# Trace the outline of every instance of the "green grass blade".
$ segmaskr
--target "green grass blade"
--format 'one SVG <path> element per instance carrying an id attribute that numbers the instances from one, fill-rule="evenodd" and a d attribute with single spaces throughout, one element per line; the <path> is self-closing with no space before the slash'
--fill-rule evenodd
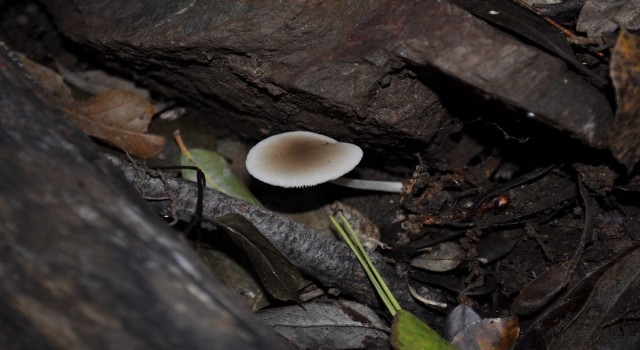
<path id="1" fill-rule="evenodd" d="M 359 251 L 366 261 L 373 273 L 375 278 L 379 283 L 383 291 L 386 296 L 390 301 L 395 310 L 397 311 L 402 309 L 398 302 L 377 270 L 370 259 L 366 251 L 362 245 L 357 235 L 347 220 L 341 212 L 339 216 L 347 230 L 351 238 L 356 244 Z"/>
<path id="2" fill-rule="evenodd" d="M 386 307 L 394 317 L 396 313 L 396 310 L 382 287 L 372 271 L 371 267 L 367 263 L 365 259 L 359 250 L 354 244 L 348 233 L 344 229 L 333 216 L 330 215 L 329 217 L 332 223 L 338 232 L 342 237 L 352 251 L 363 267 L 368 277 L 374 286 L 378 294 L 381 298 Z M 351 226 L 347 224 L 348 230 Z"/>

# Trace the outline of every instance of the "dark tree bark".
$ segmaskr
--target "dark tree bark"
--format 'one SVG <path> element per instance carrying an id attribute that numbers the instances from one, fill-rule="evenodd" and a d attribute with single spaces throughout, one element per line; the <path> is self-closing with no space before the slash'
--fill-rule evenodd
<path id="1" fill-rule="evenodd" d="M 109 162 L 99 155 L 96 148 L 84 134 L 35 96 L 33 85 L 5 47 L 0 48 L 0 349 L 209 349 L 213 348 L 236 349 L 284 348 L 270 329 L 233 300 L 213 278 L 195 254 L 144 203 Z"/>

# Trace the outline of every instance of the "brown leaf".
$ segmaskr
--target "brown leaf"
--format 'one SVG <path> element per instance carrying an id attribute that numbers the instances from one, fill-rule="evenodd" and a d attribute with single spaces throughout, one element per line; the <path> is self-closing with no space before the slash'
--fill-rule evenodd
<path id="1" fill-rule="evenodd" d="M 521 292 L 511 306 L 511 311 L 516 314 L 523 315 L 529 314 L 548 304 L 567 284 L 570 273 L 574 266 L 573 261 L 569 260 L 559 264 L 546 271 L 528 284 Z"/>
<path id="2" fill-rule="evenodd" d="M 484 264 L 497 260 L 509 254 L 519 241 L 522 231 L 520 230 L 501 230 L 503 231 L 492 232 L 480 237 L 480 241 L 477 246 L 478 256 L 476 258 Z"/>
<path id="3" fill-rule="evenodd" d="M 297 345 L 300 349 L 357 349 L 378 348 L 371 345 L 380 342 L 388 343 L 389 328 L 372 309 L 364 305 L 346 301 L 338 301 L 336 302 L 310 303 L 305 304 L 304 308 L 297 305 L 273 308 L 259 312 L 258 316 L 272 326 L 274 330 Z"/>
<path id="4" fill-rule="evenodd" d="M 462 262 L 465 257 L 465 252 L 457 242 L 442 242 L 432 247 L 428 247 L 429 251 L 423 254 L 421 254 L 413 258 L 410 262 L 411 266 L 431 271 L 443 272 L 453 270 Z"/>
<path id="5" fill-rule="evenodd" d="M 449 312 L 445 320 L 445 329 L 447 336 L 447 340 L 452 340 L 454 336 L 461 332 L 466 328 L 481 320 L 481 316 L 470 307 L 464 304 L 460 304 Z"/>
<path id="6" fill-rule="evenodd" d="M 71 91 L 59 74 L 48 68 L 32 61 L 20 54 L 20 61 L 41 89 L 43 99 L 54 102 L 58 107 L 68 110 L 70 116 L 79 126 L 86 133 L 122 149 L 132 155 L 144 158 L 152 156 L 160 152 L 164 148 L 165 140 L 162 136 L 145 134 L 152 117 L 156 112 L 155 108 L 148 99 L 137 95 L 133 92 L 122 90 L 111 90 L 100 93 L 87 101 L 79 102 L 74 100 Z"/>
<path id="7" fill-rule="evenodd" d="M 623 264 L 632 270 L 636 269 L 638 263 L 637 256 L 632 256 L 639 252 L 637 241 L 621 241 L 616 243 L 613 250 L 619 253 L 604 265 L 591 272 L 583 279 L 562 296 L 554 306 L 538 317 L 521 338 L 518 348 L 527 349 L 551 349 L 554 342 L 563 339 L 574 339 L 580 335 L 573 331 L 569 325 L 577 321 L 583 323 L 580 319 L 590 320 L 594 315 L 584 311 L 587 301 L 590 297 L 593 290 L 605 273 L 618 264 Z M 629 302 L 635 299 L 629 297 Z M 593 326 L 600 326 L 594 322 Z M 596 335 L 601 334 L 596 331 Z M 576 346 L 570 348 L 580 348 Z"/>
<path id="8" fill-rule="evenodd" d="M 99 94 L 85 102 L 78 102 L 69 115 L 80 127 L 83 131 L 92 136 L 114 145 L 135 156 L 144 158 L 152 156 L 162 151 L 166 140 L 162 137 L 145 133 L 156 109 L 149 101 L 130 92 L 119 90 L 111 90 Z"/>
<path id="9" fill-rule="evenodd" d="M 215 219 L 214 223 L 224 229 L 231 241 L 246 254 L 254 267 L 258 276 L 269 294 L 279 300 L 288 300 L 300 302 L 297 292 L 303 280 L 302 276 L 296 267 L 288 261 L 284 255 L 248 220 L 240 214 L 226 214 Z"/>
<path id="10" fill-rule="evenodd" d="M 55 102 L 59 107 L 66 108 L 70 106 L 74 103 L 71 91 L 68 86 L 64 83 L 64 79 L 59 74 L 52 70 L 29 59 L 22 54 L 18 54 L 18 58 L 24 67 L 29 73 L 46 95 L 46 99 Z"/>
<path id="11" fill-rule="evenodd" d="M 584 247 L 589 238 L 592 233 L 594 221 L 598 207 L 597 202 L 589 194 L 583 185 L 579 183 L 580 193 L 585 206 L 585 211 L 583 219 L 583 227 L 580 242 L 571 259 L 562 263 L 556 265 L 545 272 L 529 283 L 521 292 L 511 306 L 511 311 L 516 314 L 526 315 L 538 310 L 553 300 L 567 284 L 574 271 L 580 259 Z"/>
<path id="12" fill-rule="evenodd" d="M 513 348 L 518 338 L 520 330 L 517 317 L 508 317 L 506 318 L 491 318 L 483 319 L 467 327 L 453 337 L 452 344 L 463 350 L 507 350 Z"/>
<path id="13" fill-rule="evenodd" d="M 612 54 L 610 68 L 610 73 L 616 93 L 617 110 L 613 125 L 613 130 L 611 136 L 611 146 L 617 159 L 630 169 L 640 160 L 640 37 L 629 34 L 626 30 L 621 30 Z"/>
<path id="14" fill-rule="evenodd" d="M 215 275 L 224 285 L 230 291 L 247 305 L 253 312 L 269 306 L 270 302 L 265 296 L 266 292 L 256 276 L 252 273 L 229 252 L 226 246 L 218 246 L 216 241 L 215 247 L 205 244 L 199 243 L 196 252 L 199 256 L 207 265 Z"/>
<path id="15" fill-rule="evenodd" d="M 637 310 L 638 300 L 640 293 L 640 250 L 636 248 L 615 264 L 607 269 L 598 280 L 578 315 L 563 331 L 554 342 L 551 348 L 560 349 L 573 348 L 577 349 L 602 348 L 607 348 L 594 346 L 605 332 L 609 325 L 622 324 L 630 310 Z"/>

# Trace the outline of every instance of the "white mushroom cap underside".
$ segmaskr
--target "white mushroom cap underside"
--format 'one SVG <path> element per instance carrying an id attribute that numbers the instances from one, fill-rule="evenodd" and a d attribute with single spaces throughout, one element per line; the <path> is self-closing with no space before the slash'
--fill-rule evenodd
<path id="1" fill-rule="evenodd" d="M 260 142 L 253 147 L 247 155 L 246 166 L 249 173 L 256 178 L 266 183 L 283 187 L 303 187 L 312 186 L 338 178 L 350 171 L 359 163 L 363 155 L 362 149 L 354 144 L 342 143 L 323 135 L 305 131 L 295 131 L 272 136 Z"/>

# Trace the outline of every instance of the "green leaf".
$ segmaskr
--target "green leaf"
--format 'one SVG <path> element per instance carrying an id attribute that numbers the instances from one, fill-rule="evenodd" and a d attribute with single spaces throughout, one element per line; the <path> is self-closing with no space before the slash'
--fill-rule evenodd
<path id="1" fill-rule="evenodd" d="M 433 330 L 425 323 L 406 310 L 399 310 L 395 316 L 392 323 L 391 342 L 393 349 L 398 350 L 428 349 L 437 350 L 455 350 L 457 348 L 449 343 Z"/>
<path id="2" fill-rule="evenodd" d="M 260 203 L 251 193 L 242 182 L 234 176 L 226 160 L 216 152 L 204 149 L 191 149 L 187 152 L 182 152 L 181 159 L 181 165 L 186 166 L 196 166 L 204 173 L 207 187 L 213 188 L 218 191 L 243 200 L 249 203 L 260 205 Z M 184 169 L 182 173 L 183 178 L 196 182 L 196 171 Z"/>
<path id="3" fill-rule="evenodd" d="M 297 292 L 299 287 L 302 283 L 303 279 L 300 273 L 295 266 L 288 261 L 282 254 L 253 224 L 240 214 L 227 214 L 215 219 L 214 223 L 222 227 L 229 237 L 231 241 L 245 253 L 256 270 L 256 272 L 268 293 L 275 298 L 281 300 L 289 300 L 300 302 Z"/>

